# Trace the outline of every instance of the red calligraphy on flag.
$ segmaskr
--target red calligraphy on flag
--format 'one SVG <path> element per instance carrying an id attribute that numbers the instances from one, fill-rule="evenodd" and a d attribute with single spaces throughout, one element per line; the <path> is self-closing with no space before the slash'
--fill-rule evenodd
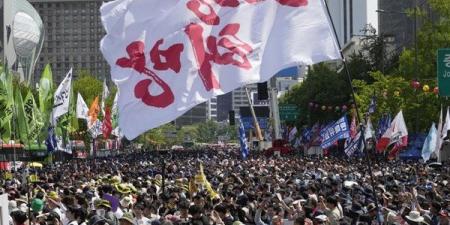
<path id="1" fill-rule="evenodd" d="M 214 36 L 208 36 L 206 39 L 207 52 L 205 48 L 203 34 L 203 27 L 198 24 L 190 24 L 185 28 L 185 32 L 189 38 L 195 54 L 196 60 L 199 66 L 199 74 L 204 85 L 207 91 L 214 89 L 220 88 L 220 85 L 212 69 L 212 62 L 221 65 L 233 65 L 245 69 L 250 69 L 251 65 L 247 57 L 253 50 L 251 46 L 238 38 L 237 34 L 240 28 L 240 24 L 234 23 L 226 25 L 220 32 L 219 35 L 220 40 Z M 229 50 L 221 55 L 218 49 L 219 46 L 227 50 Z M 240 56 L 241 61 L 234 58 L 236 56 Z M 232 37 L 237 42 L 234 42 L 228 37 Z"/>
<path id="2" fill-rule="evenodd" d="M 216 25 L 220 24 L 220 17 L 215 11 L 212 4 L 209 2 L 212 0 L 189 0 L 186 4 L 187 8 L 191 11 L 204 23 L 208 25 Z M 296 7 L 306 6 L 308 4 L 308 0 L 275 0 L 280 4 L 285 6 Z M 220 5 L 222 7 L 229 7 L 236 8 L 241 4 L 240 0 L 214 0 L 216 4 Z M 254 4 L 267 0 L 246 0 L 244 1 L 250 4 Z M 202 12 L 201 7 L 209 9 L 207 13 Z"/>
<path id="3" fill-rule="evenodd" d="M 177 73 L 179 72 L 181 68 L 180 55 L 184 48 L 184 44 L 175 44 L 171 46 L 166 50 L 161 50 L 159 49 L 160 45 L 164 43 L 163 39 L 159 39 L 155 44 L 150 52 L 151 61 L 155 64 L 153 68 L 157 70 L 166 70 L 170 69 Z M 165 62 L 161 62 L 161 56 L 165 56 Z"/>
<path id="4" fill-rule="evenodd" d="M 137 83 L 134 90 L 136 97 L 142 100 L 143 103 L 149 106 L 164 108 L 168 106 L 174 102 L 174 95 L 169 85 L 165 82 L 154 72 L 146 67 L 144 50 L 146 45 L 141 41 L 135 41 L 127 46 L 126 50 L 129 58 L 125 57 L 121 58 L 116 61 L 117 65 L 124 68 L 131 68 L 138 72 L 152 78 L 142 80 Z M 184 48 L 184 44 L 175 44 L 171 46 L 166 50 L 160 50 L 159 47 L 163 42 L 163 38 L 162 40 L 157 41 L 150 52 L 150 58 L 154 65 L 154 69 L 161 70 L 166 70 L 170 69 L 178 73 L 181 67 L 180 56 Z M 155 95 L 151 94 L 149 89 L 153 82 L 157 84 L 162 89 L 162 93 Z M 164 57 L 164 63 L 161 59 L 161 56 Z"/>
<path id="5" fill-rule="evenodd" d="M 220 22 L 220 18 L 216 13 L 213 8 L 212 5 L 204 0 L 189 0 L 186 5 L 188 9 L 192 11 L 200 20 L 206 24 L 211 25 L 218 25 Z M 201 6 L 205 6 L 208 8 L 209 12 L 208 14 L 203 13 L 200 9 Z"/>

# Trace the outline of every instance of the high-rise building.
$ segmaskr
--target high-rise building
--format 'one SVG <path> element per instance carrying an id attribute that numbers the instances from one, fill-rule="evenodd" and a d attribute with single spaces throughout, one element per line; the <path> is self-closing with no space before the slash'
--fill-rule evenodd
<path id="1" fill-rule="evenodd" d="M 109 77 L 110 71 L 109 66 L 103 57 L 99 47 L 101 38 L 104 36 L 105 32 L 101 23 L 99 9 L 103 1 L 99 0 L 28 0 L 34 6 L 41 16 L 45 29 L 45 38 L 41 54 L 36 65 L 34 82 L 38 81 L 40 75 L 46 63 L 51 63 L 55 82 L 60 82 L 70 68 L 73 68 L 76 76 L 78 71 L 82 70 L 87 70 L 99 78 Z"/>
<path id="2" fill-rule="evenodd" d="M 229 118 L 229 113 L 232 109 L 233 111 L 232 104 L 232 92 L 230 92 L 223 95 L 217 96 L 217 121 L 221 122 L 222 121 L 227 121 Z"/>

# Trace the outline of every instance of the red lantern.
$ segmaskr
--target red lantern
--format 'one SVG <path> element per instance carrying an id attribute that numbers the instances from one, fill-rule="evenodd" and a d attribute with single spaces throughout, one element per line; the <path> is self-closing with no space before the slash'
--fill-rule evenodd
<path id="1" fill-rule="evenodd" d="M 436 86 L 433 90 L 434 94 L 439 95 L 439 88 L 437 87 Z"/>
<path id="2" fill-rule="evenodd" d="M 411 82 L 411 84 L 412 88 L 416 90 L 420 88 L 420 82 L 419 82 L 415 80 Z"/>

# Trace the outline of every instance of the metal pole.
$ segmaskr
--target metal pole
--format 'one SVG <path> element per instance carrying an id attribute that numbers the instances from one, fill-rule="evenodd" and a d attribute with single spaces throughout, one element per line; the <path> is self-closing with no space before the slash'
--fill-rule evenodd
<path id="1" fill-rule="evenodd" d="M 278 104 L 277 93 L 277 89 L 275 88 L 271 88 L 270 91 L 271 94 L 270 95 L 271 100 L 270 103 L 273 118 L 274 122 L 274 139 L 281 139 L 280 126 L 280 120 Z"/>
<path id="2" fill-rule="evenodd" d="M 260 127 L 254 110 L 253 104 L 251 100 L 249 92 L 247 87 L 245 87 L 245 89 L 249 104 L 250 108 L 252 114 L 255 127 L 256 136 L 259 141 L 262 141 L 263 139 Z"/>
<path id="3" fill-rule="evenodd" d="M 165 193 L 165 181 L 166 175 L 165 168 L 166 164 L 165 166 L 165 160 L 163 156 L 162 161 L 162 184 L 161 182 L 162 188 L 162 192 L 164 196 Z"/>
<path id="4" fill-rule="evenodd" d="M 355 108 L 357 115 L 358 122 L 360 123 L 360 117 L 358 109 L 358 107 L 355 95 L 355 91 L 353 86 L 351 77 L 346 60 L 342 51 L 339 41 L 338 41 L 336 29 L 332 20 L 328 5 L 326 1 L 324 0 L 324 4 L 325 4 L 329 19 L 332 26 L 335 38 L 336 38 L 337 44 L 340 50 L 340 54 L 343 62 L 347 77 L 349 83 L 351 88 L 352 93 L 352 97 L 355 105 Z M 379 218 L 380 212 L 380 208 L 378 203 L 378 199 L 376 193 L 375 184 L 373 176 L 372 167 L 371 165 L 372 163 L 368 153 L 367 148 L 366 150 L 366 154 L 365 154 L 367 162 L 366 164 L 370 177 L 371 185 L 372 187 L 373 197 L 375 201 L 375 205 L 377 212 L 377 220 L 380 225 L 382 225 L 382 222 L 380 216 Z M 363 143 L 365 147 L 367 146 L 364 135 L 365 131 L 365 128 L 363 124 L 361 127 L 361 136 Z"/>

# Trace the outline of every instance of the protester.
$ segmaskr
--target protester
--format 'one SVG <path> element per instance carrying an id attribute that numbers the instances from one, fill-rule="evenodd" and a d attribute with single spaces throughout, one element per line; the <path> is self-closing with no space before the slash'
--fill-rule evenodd
<path id="1" fill-rule="evenodd" d="M 2 187 L 9 196 L 9 211 L 14 225 L 27 224 L 30 214 L 32 223 L 43 225 L 232 225 L 246 224 L 267 225 L 323 225 L 402 224 L 449 225 L 450 193 L 449 178 L 450 168 L 446 166 L 432 168 L 417 162 L 377 162 L 372 165 L 375 190 L 366 167 L 367 161 L 357 158 L 305 158 L 295 154 L 278 157 L 268 157 L 254 151 L 247 160 L 242 160 L 237 149 L 215 149 L 192 151 L 179 151 L 163 154 L 156 152 L 135 152 L 112 157 L 62 162 L 58 162 L 35 171 L 39 181 L 31 183 L 19 182 L 26 171 L 24 167 L 15 172 L 12 179 L 2 180 Z M 28 194 L 31 194 L 31 205 L 28 207 Z"/>

